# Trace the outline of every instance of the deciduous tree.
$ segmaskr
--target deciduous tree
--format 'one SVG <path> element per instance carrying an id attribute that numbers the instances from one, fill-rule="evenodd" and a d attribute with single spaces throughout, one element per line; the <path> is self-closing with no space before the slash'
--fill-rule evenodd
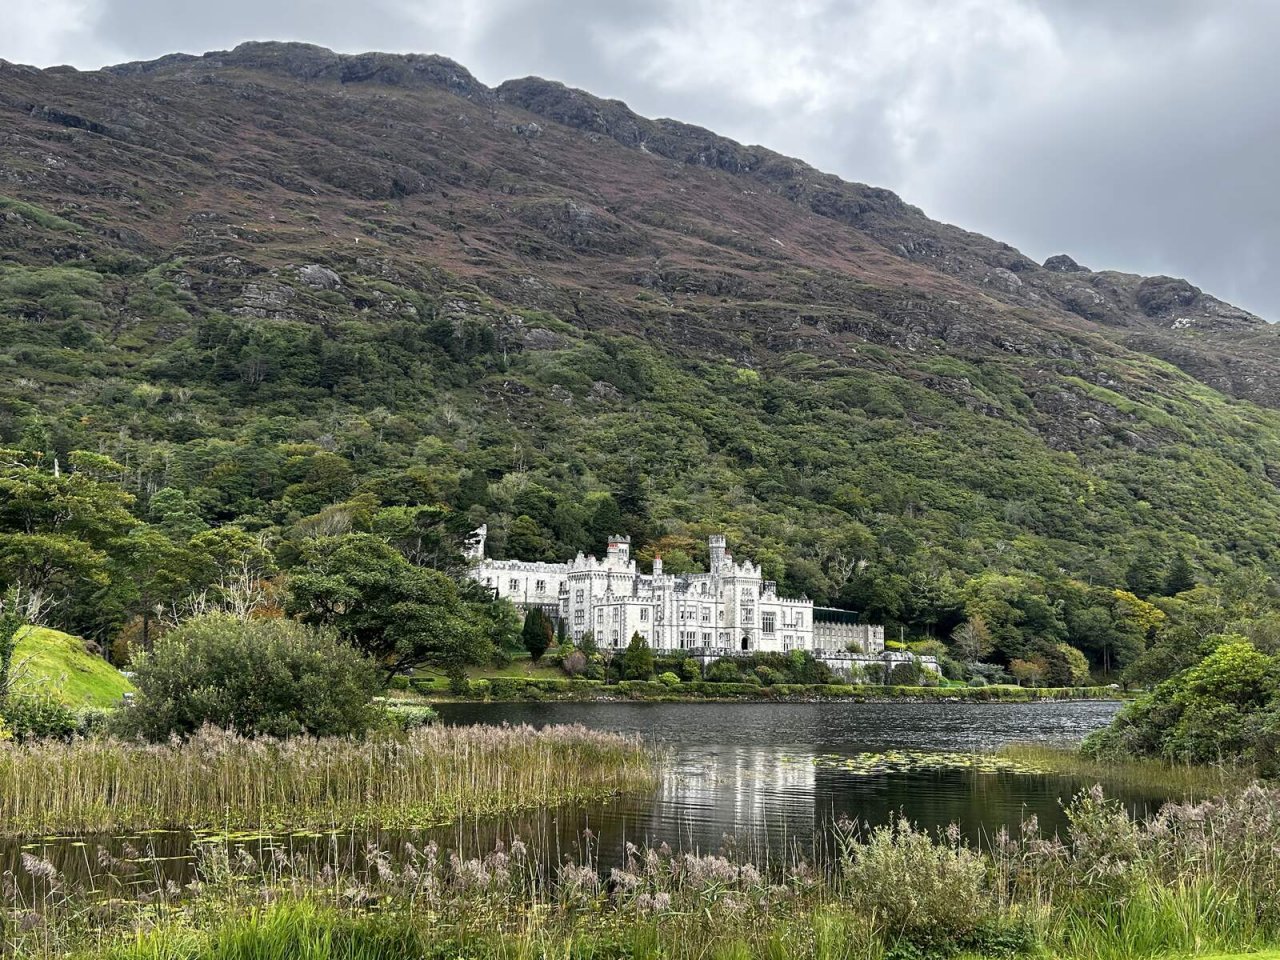
<path id="1" fill-rule="evenodd" d="M 622 674 L 624 679 L 639 680 L 647 680 L 652 677 L 654 670 L 654 659 L 652 649 L 642 636 L 637 631 L 632 637 L 622 657 Z"/>
<path id="2" fill-rule="evenodd" d="M 309 542 L 304 549 L 305 567 L 291 577 L 287 610 L 309 623 L 331 626 L 346 640 L 381 664 L 390 676 L 405 668 L 426 663 L 459 674 L 465 665 L 486 662 L 493 652 L 485 625 L 486 611 L 463 600 L 456 582 L 440 571 L 414 566 L 386 542 L 369 534 L 351 534 Z"/>

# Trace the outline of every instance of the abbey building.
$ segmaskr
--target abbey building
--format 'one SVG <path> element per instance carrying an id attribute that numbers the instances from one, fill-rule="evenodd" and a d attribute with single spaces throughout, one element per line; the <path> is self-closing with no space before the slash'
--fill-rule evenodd
<path id="1" fill-rule="evenodd" d="M 735 562 L 721 534 L 709 537 L 710 568 L 706 573 L 666 574 L 660 558 L 655 558 L 651 575 L 640 573 L 630 554 L 630 537 L 610 536 L 604 559 L 581 554 L 565 564 L 484 558 L 486 528 L 482 527 L 468 540 L 467 553 L 473 564 L 471 575 L 525 611 L 537 606 L 565 625 L 566 634 L 576 641 L 590 631 L 601 648 L 622 648 L 638 633 L 656 651 L 687 651 L 694 656 L 721 656 L 734 653 L 808 651 L 814 653 L 884 655 L 884 627 L 857 623 L 849 612 L 815 607 L 811 600 L 779 596 L 775 582 L 763 579 L 760 567 L 747 560 Z"/>

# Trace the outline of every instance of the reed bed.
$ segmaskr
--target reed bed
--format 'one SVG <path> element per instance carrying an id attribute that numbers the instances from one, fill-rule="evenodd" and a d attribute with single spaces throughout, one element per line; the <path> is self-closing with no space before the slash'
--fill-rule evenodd
<path id="1" fill-rule="evenodd" d="M 657 784 L 655 754 L 639 740 L 573 726 L 547 727 L 423 727 L 399 736 L 368 739 L 250 739 L 211 727 L 186 740 L 156 745 L 97 739 L 65 743 L 41 742 L 0 746 L 0 830 L 10 836 L 35 832 L 101 832 L 167 828 L 298 829 L 356 826 L 421 826 L 447 822 L 461 816 L 485 816 L 648 789 Z"/>
<path id="2" fill-rule="evenodd" d="M 1256 778 L 1257 772 L 1252 765 L 1223 763 L 1211 765 L 1182 764 L 1153 759 L 1093 759 L 1072 748 L 1023 743 L 1006 745 L 995 753 L 996 758 L 1033 770 L 1075 778 L 1086 783 L 1102 782 L 1112 787 L 1143 789 L 1183 799 L 1204 798 L 1242 789 Z"/>
<path id="3" fill-rule="evenodd" d="M 381 960 L 561 958 L 676 960 L 996 957 L 1029 956 L 1090 960 L 1177 957 L 1274 947 L 1280 940 L 1280 791 L 1255 785 L 1219 800 L 1168 805 L 1157 815 L 1135 822 L 1095 787 L 1069 805 L 1070 835 L 1041 836 L 1033 822 L 979 850 L 962 844 L 958 830 L 926 833 L 903 821 L 870 830 L 841 825 L 842 841 L 825 864 L 796 859 L 760 868 L 725 851 L 709 854 L 627 846 L 621 865 L 603 872 L 588 845 L 580 862 L 543 858 L 514 836 L 482 856 L 464 857 L 430 844 L 359 847 L 336 838 L 321 848 L 292 849 L 283 841 L 255 851 L 234 841 L 200 848 L 197 880 L 183 887 L 162 880 L 145 860 L 87 853 L 99 872 L 79 886 L 32 852 L 0 879 L 0 954 L 47 960 L 106 958 L 113 960 Z"/>

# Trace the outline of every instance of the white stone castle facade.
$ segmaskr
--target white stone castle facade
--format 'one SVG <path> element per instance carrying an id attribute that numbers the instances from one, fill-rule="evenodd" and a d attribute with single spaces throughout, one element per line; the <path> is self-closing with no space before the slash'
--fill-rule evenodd
<path id="1" fill-rule="evenodd" d="M 894 653 L 885 651 L 883 626 L 858 623 L 849 612 L 817 608 L 809 599 L 780 597 L 775 582 L 763 579 L 759 565 L 733 559 L 721 534 L 709 537 L 710 570 L 706 573 L 666 574 L 660 558 L 655 558 L 651 575 L 640 573 L 630 554 L 630 537 L 610 536 L 604 559 L 581 554 L 565 564 L 484 558 L 486 527 L 474 532 L 466 547 L 473 577 L 524 611 L 538 607 L 564 624 L 567 635 L 576 642 L 590 631 L 601 648 L 624 648 L 637 633 L 656 651 L 681 651 L 702 658 L 754 652 L 808 651 L 825 659 L 894 662 Z"/>

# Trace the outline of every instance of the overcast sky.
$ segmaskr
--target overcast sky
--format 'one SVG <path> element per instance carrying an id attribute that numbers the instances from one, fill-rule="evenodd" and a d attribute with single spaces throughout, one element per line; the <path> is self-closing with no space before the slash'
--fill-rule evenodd
<path id="1" fill-rule="evenodd" d="M 672 0 L 648 3 L 602 0 L 0 0 L 0 58 L 43 66 L 68 63 L 84 69 L 178 51 L 198 53 L 252 39 L 302 40 L 345 51 L 438 52 L 462 63 L 487 84 L 534 73 L 625 101 L 643 115 L 673 117 L 790 154 L 849 179 L 890 187 L 930 215 L 1010 242 L 1038 260 L 1065 251 L 1087 266 L 1184 276 L 1213 294 L 1280 321 L 1280 181 L 1280 2 L 1265 0 Z"/>

